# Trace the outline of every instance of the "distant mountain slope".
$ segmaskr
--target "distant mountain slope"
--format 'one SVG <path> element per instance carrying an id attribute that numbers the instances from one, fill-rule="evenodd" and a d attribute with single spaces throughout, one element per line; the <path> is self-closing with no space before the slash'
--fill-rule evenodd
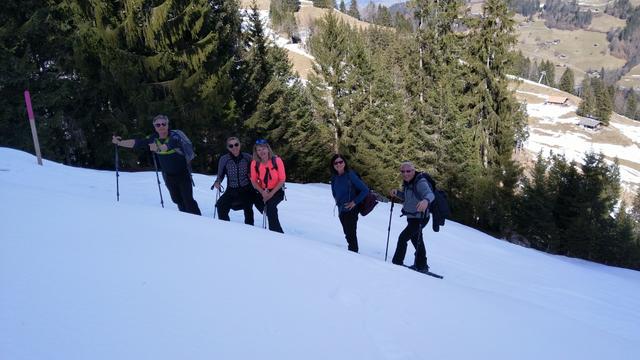
<path id="1" fill-rule="evenodd" d="M 615 113 L 611 117 L 610 126 L 597 131 L 589 130 L 577 125 L 580 119 L 575 112 L 580 102 L 580 98 L 557 89 L 552 88 L 529 81 L 513 81 L 511 86 L 515 91 L 516 98 L 527 105 L 527 110 L 529 117 L 529 125 L 530 137 L 525 146 L 533 158 L 540 150 L 547 155 L 551 149 L 554 153 L 565 154 L 569 160 L 581 161 L 585 153 L 591 150 L 604 153 L 607 158 L 612 161 L 617 157 L 620 163 L 622 183 L 628 189 L 637 191 L 640 186 L 640 123 Z M 569 106 L 545 104 L 545 101 L 551 96 L 569 97 Z"/>

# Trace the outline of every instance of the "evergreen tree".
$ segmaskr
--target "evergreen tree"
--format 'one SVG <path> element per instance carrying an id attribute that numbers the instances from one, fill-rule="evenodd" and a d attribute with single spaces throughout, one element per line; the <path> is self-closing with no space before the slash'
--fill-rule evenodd
<path id="1" fill-rule="evenodd" d="M 580 90 L 580 95 L 582 100 L 576 112 L 578 115 L 588 117 L 596 117 L 596 99 L 591 84 L 591 80 L 589 77 L 585 77 L 582 82 Z"/>
<path id="2" fill-rule="evenodd" d="M 540 64 L 539 68 L 539 72 L 541 76 L 543 71 L 545 74 L 543 78 L 542 79 L 542 83 L 551 87 L 556 87 L 555 80 L 555 66 L 552 62 L 547 60 L 543 60 Z"/>
<path id="3" fill-rule="evenodd" d="M 616 215 L 615 219 L 612 219 L 613 225 L 613 231 L 605 247 L 603 247 L 604 252 L 602 259 L 604 263 L 632 268 L 640 268 L 640 254 L 634 227 L 634 222 L 627 210 L 625 203 L 623 201 Z"/>
<path id="4" fill-rule="evenodd" d="M 605 84 L 604 81 L 599 78 L 595 78 L 591 80 L 592 86 L 595 97 L 596 105 L 595 113 L 595 117 L 601 121 L 604 125 L 608 125 L 612 111 L 613 107 L 613 102 L 611 93 L 608 88 Z"/>
<path id="5" fill-rule="evenodd" d="M 529 73 L 531 65 L 531 60 L 523 55 L 521 51 L 517 51 L 519 52 L 513 55 L 513 61 L 511 65 L 507 71 L 508 73 L 519 77 L 525 79 L 529 79 Z"/>
<path id="6" fill-rule="evenodd" d="M 339 9 L 341 12 L 346 14 L 347 12 L 346 6 L 344 0 L 340 0 Z"/>
<path id="7" fill-rule="evenodd" d="M 284 0 L 286 7 L 287 10 L 293 12 L 298 12 L 300 9 L 301 5 L 300 0 Z"/>
<path id="8" fill-rule="evenodd" d="M 551 243 L 551 240 L 556 237 L 554 220 L 552 215 L 554 199 L 547 183 L 547 170 L 549 165 L 540 152 L 530 176 L 523 179 L 523 187 L 521 196 L 517 200 L 515 215 L 516 230 L 528 239 L 532 247 L 544 251 L 548 251 Z"/>
<path id="9" fill-rule="evenodd" d="M 344 154 L 350 158 L 352 165 L 371 186 L 382 191 L 392 185 L 397 177 L 397 155 L 402 149 L 403 140 L 398 140 L 401 130 L 406 129 L 401 99 L 394 90 L 393 80 L 390 75 L 384 54 L 388 35 L 377 29 L 372 29 L 367 32 L 358 32 L 348 26 L 333 14 L 329 14 L 317 25 L 316 32 L 310 40 L 312 53 L 316 58 L 317 65 L 315 69 L 316 75 L 311 77 L 310 86 L 315 105 L 316 117 L 323 120 L 334 133 L 333 150 Z"/>
<path id="10" fill-rule="evenodd" d="M 236 99 L 240 105 L 242 112 L 242 118 L 247 118 L 254 112 L 257 106 L 260 93 L 271 79 L 272 75 L 272 65 L 268 58 L 268 52 L 272 50 L 267 41 L 257 5 L 254 2 L 248 17 L 247 28 L 243 35 L 243 42 L 244 46 L 240 55 L 241 61 L 235 76 L 239 81 L 237 81 Z M 235 124 L 234 133 L 239 130 L 240 124 Z"/>
<path id="11" fill-rule="evenodd" d="M 351 0 L 350 3 L 350 5 L 347 14 L 359 20 L 360 20 L 360 13 L 358 7 L 357 0 Z"/>
<path id="12" fill-rule="evenodd" d="M 393 19 L 393 26 L 398 32 L 403 33 L 409 33 L 413 31 L 413 26 L 412 22 L 408 19 L 400 12 L 396 12 Z"/>
<path id="13" fill-rule="evenodd" d="M 297 34 L 297 27 L 294 12 L 298 11 L 300 7 L 299 1 L 287 0 L 272 0 L 270 4 L 270 18 L 272 26 L 278 31 L 286 33 L 291 37 Z M 253 3 L 252 7 L 257 6 Z"/>
<path id="14" fill-rule="evenodd" d="M 637 97 L 635 92 L 633 89 L 629 91 L 626 102 L 626 107 L 625 116 L 626 116 L 632 119 L 636 119 L 637 120 L 639 118 L 638 113 Z"/>
<path id="15" fill-rule="evenodd" d="M 568 246 L 568 253 L 573 256 L 579 256 L 590 260 L 601 261 L 612 258 L 607 252 L 611 236 L 607 236 L 613 231 L 614 225 L 610 216 L 613 211 L 619 197 L 620 186 L 619 181 L 619 170 L 617 164 L 611 165 L 607 164 L 603 154 L 587 153 L 581 166 L 582 178 L 580 189 L 580 197 L 585 205 L 581 208 L 580 221 L 584 220 L 585 224 L 579 224 L 583 233 L 582 238 L 576 237 L 570 239 Z"/>
<path id="16" fill-rule="evenodd" d="M 392 21 L 391 14 L 388 9 L 388 8 L 382 5 L 379 5 L 378 8 L 377 15 L 375 20 L 375 24 L 383 26 L 391 27 L 392 25 Z"/>
<path id="17" fill-rule="evenodd" d="M 520 105 L 516 102 L 508 88 L 506 72 L 510 65 L 512 57 L 510 50 L 516 41 L 514 34 L 514 22 L 503 0 L 489 0 L 484 3 L 483 16 L 475 26 L 475 30 L 469 40 L 470 51 L 465 59 L 469 62 L 468 89 L 467 97 L 469 113 L 469 128 L 473 134 L 471 145 L 476 153 L 474 157 L 482 170 L 478 173 L 486 187 L 483 194 L 488 197 L 482 202 L 472 205 L 482 226 L 495 231 L 504 231 L 510 216 L 509 205 L 513 203 L 514 188 L 519 171 L 512 158 L 515 143 L 526 136 L 524 130 L 525 116 Z"/>
<path id="18" fill-rule="evenodd" d="M 237 125 L 238 113 L 233 94 L 233 81 L 231 74 L 240 38 L 240 19 L 236 1 L 210 0 L 174 1 L 131 0 L 109 3 L 88 3 L 76 0 L 70 0 L 77 11 L 74 17 L 80 29 L 76 52 L 84 54 L 80 66 L 80 74 L 101 87 L 99 95 L 105 102 L 105 107 L 118 110 L 108 114 L 117 121 L 109 130 L 126 136 L 149 132 L 149 118 L 158 113 L 167 114 L 172 121 L 172 126 L 183 129 L 193 141 L 199 155 L 194 161 L 194 168 L 201 171 L 211 164 L 214 145 L 224 141 L 210 129 Z"/>
<path id="19" fill-rule="evenodd" d="M 309 40 L 309 46 L 312 54 L 315 58 L 314 71 L 310 76 L 311 95 L 314 102 L 314 109 L 319 120 L 323 120 L 333 133 L 332 147 L 335 152 L 339 152 L 339 144 L 345 130 L 345 117 L 343 105 L 347 91 L 344 85 L 346 80 L 347 68 L 348 41 L 351 31 L 347 25 L 334 14 L 330 12 L 317 23 L 316 32 Z"/>
<path id="20" fill-rule="evenodd" d="M 637 193 L 634 198 L 632 204 L 630 211 L 630 215 L 632 219 L 636 224 L 638 226 L 640 226 L 640 193 Z M 637 229 L 640 230 L 640 228 Z"/>
<path id="21" fill-rule="evenodd" d="M 95 112 L 96 102 L 91 89 L 75 74 L 73 66 L 74 53 L 72 47 L 76 29 L 70 19 L 69 8 L 64 4 L 41 0 L 15 1 L 3 1 L 0 13 L 0 104 L 3 110 L 0 114 L 0 145 L 12 147 L 34 153 L 33 145 L 23 94 L 23 90 L 30 90 L 42 154 L 49 159 L 73 165 L 88 166 L 96 161 L 96 144 L 88 142 L 95 127 L 91 117 Z M 82 109 L 80 104 L 85 104 L 92 109 Z"/>
<path id="22" fill-rule="evenodd" d="M 529 70 L 528 79 L 533 81 L 538 82 L 540 77 L 540 73 L 539 64 L 534 59 L 534 61 L 531 65 Z"/>
<path id="23" fill-rule="evenodd" d="M 572 70 L 568 67 L 567 67 L 560 80 L 559 89 L 569 93 L 573 94 L 575 90 L 575 85 L 574 74 Z"/>
<path id="24" fill-rule="evenodd" d="M 582 229 L 579 227 L 584 226 L 582 210 L 585 207 L 581 198 L 580 176 L 575 163 L 568 163 L 564 157 L 555 155 L 552 159 L 552 163 L 549 173 L 549 191 L 551 196 L 554 200 L 552 214 L 554 220 L 557 236 L 550 238 L 548 252 L 565 255 L 568 253 L 568 244 L 571 240 L 582 236 Z"/>
<path id="25" fill-rule="evenodd" d="M 313 0 L 312 2 L 314 7 L 321 8 L 327 8 L 331 9 L 334 8 L 335 2 L 334 4 L 334 0 Z"/>

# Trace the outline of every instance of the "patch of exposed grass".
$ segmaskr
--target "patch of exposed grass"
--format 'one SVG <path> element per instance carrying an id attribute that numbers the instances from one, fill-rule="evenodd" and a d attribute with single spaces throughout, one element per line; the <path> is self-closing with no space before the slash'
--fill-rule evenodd
<path id="1" fill-rule="evenodd" d="M 617 84 L 622 87 L 629 88 L 640 88 L 640 65 L 638 65 L 633 68 L 623 77 L 619 80 Z"/>
<path id="2" fill-rule="evenodd" d="M 607 14 L 602 13 L 598 13 L 593 17 L 592 22 L 588 29 L 590 31 L 606 33 L 613 29 L 622 28 L 626 25 L 626 21 Z"/>
<path id="3" fill-rule="evenodd" d="M 568 30 L 550 29 L 545 26 L 543 20 L 537 19 L 532 22 L 521 22 L 517 28 L 518 43 L 517 47 L 522 51 L 524 55 L 539 62 L 543 60 L 549 60 L 558 65 L 556 69 L 556 80 L 559 80 L 566 66 L 573 69 L 579 82 L 588 69 L 616 69 L 624 66 L 625 60 L 610 55 L 605 33 L 585 30 Z M 596 23 L 599 28 L 607 25 Z"/>

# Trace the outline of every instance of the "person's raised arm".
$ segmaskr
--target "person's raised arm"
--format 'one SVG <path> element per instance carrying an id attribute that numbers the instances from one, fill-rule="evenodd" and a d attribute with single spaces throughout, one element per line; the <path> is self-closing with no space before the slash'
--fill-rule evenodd
<path id="1" fill-rule="evenodd" d="M 135 144 L 136 140 L 132 139 L 122 140 L 120 136 L 114 135 L 112 137 L 112 143 L 119 146 L 129 148 L 133 148 Z"/>

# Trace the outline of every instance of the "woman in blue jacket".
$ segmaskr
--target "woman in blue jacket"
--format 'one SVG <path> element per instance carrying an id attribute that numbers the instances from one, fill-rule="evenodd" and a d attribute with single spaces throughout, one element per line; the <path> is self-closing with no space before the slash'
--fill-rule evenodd
<path id="1" fill-rule="evenodd" d="M 350 169 L 344 156 L 336 154 L 331 158 L 330 167 L 332 175 L 331 181 L 332 193 L 339 210 L 339 217 L 348 245 L 348 251 L 358 252 L 358 244 L 356 232 L 358 217 L 358 206 L 368 194 L 369 189 L 354 171 Z"/>

